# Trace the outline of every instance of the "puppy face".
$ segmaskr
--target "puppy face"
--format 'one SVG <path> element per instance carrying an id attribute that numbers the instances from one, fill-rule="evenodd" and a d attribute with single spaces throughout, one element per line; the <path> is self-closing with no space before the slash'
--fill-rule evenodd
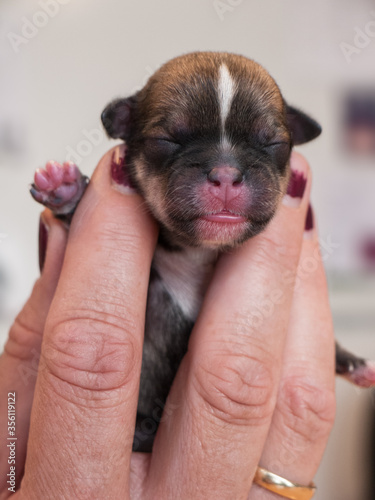
<path id="1" fill-rule="evenodd" d="M 177 245 L 200 246 L 221 249 L 234 246 L 261 232 L 274 215 L 280 200 L 286 190 L 289 171 L 289 159 L 293 142 L 306 142 L 320 133 L 320 127 L 305 115 L 287 107 L 275 82 L 261 66 L 245 57 L 223 53 L 193 53 L 169 61 L 152 76 L 144 88 L 132 98 L 116 100 L 107 107 L 102 116 L 103 122 L 110 136 L 123 138 L 128 144 L 127 165 L 133 181 L 171 241 Z"/>

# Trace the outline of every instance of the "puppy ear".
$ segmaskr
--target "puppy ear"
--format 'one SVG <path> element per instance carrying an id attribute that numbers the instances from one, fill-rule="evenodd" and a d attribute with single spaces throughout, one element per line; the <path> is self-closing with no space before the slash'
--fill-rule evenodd
<path id="1" fill-rule="evenodd" d="M 135 96 L 127 98 L 122 98 L 112 101 L 104 110 L 101 115 L 101 119 L 104 127 L 108 135 L 113 138 L 120 138 L 125 141 L 130 137 L 132 118 L 132 114 L 136 101 Z"/>
<path id="2" fill-rule="evenodd" d="M 322 130 L 320 125 L 314 120 L 304 113 L 293 107 L 286 105 L 286 111 L 288 124 L 292 135 L 292 140 L 294 145 L 302 144 L 310 141 L 314 139 L 320 135 Z"/>

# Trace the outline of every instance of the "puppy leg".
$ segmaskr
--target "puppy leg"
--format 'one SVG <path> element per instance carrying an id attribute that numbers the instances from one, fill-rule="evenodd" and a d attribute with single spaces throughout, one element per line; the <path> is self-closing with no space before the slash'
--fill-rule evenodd
<path id="1" fill-rule="evenodd" d="M 366 360 L 358 357 L 344 349 L 336 342 L 336 373 L 344 377 L 356 385 L 363 387 L 368 387 L 375 386 L 375 362 Z"/>
<path id="2" fill-rule="evenodd" d="M 147 417 L 143 415 L 138 412 L 137 414 L 135 431 L 133 443 L 133 451 L 137 452 L 150 453 L 152 450 L 153 444 L 157 429 L 158 425 L 152 417 Z"/>
<path id="3" fill-rule="evenodd" d="M 83 176 L 76 165 L 71 162 L 66 162 L 62 165 L 54 161 L 49 161 L 46 165 L 44 169 L 37 169 L 34 178 L 34 182 L 30 189 L 31 194 L 35 200 L 51 209 L 55 216 L 69 223 L 74 212 L 88 184 L 89 180 L 86 176 Z"/>

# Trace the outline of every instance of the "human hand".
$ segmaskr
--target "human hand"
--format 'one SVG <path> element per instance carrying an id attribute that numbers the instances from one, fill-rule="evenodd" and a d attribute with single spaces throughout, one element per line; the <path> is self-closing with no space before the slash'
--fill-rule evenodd
<path id="1" fill-rule="evenodd" d="M 17 487 L 23 475 L 22 487 L 13 498 L 161 498 L 165 499 L 234 498 L 266 499 L 280 498 L 251 483 L 258 464 L 293 481 L 308 485 L 315 475 L 332 425 L 334 412 L 334 343 L 323 268 L 315 230 L 303 234 L 309 197 L 310 175 L 305 161 L 294 153 L 292 167 L 304 173 L 308 180 L 303 200 L 287 198 L 294 206 L 283 204 L 266 231 L 220 259 L 191 338 L 189 350 L 183 361 L 168 399 L 151 455 L 131 452 L 135 420 L 142 351 L 142 340 L 149 271 L 157 235 L 156 226 L 144 209 L 142 198 L 128 190 L 125 195 L 112 187 L 109 174 L 111 157 L 110 151 L 101 161 L 74 218 L 68 243 L 65 228 L 46 211 L 43 217 L 49 227 L 48 246 L 43 272 L 28 302 L 13 326 L 5 351 L 0 360 L 1 498 L 8 498 L 7 393 L 16 392 L 16 467 Z M 35 375 L 42 337 L 43 341 L 34 393 Z"/>

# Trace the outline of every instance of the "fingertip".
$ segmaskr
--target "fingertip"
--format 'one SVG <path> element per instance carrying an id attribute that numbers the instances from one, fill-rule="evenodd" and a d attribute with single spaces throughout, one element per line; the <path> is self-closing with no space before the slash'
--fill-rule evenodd
<path id="1" fill-rule="evenodd" d="M 304 240 L 315 240 L 317 235 L 315 228 L 315 216 L 311 203 L 309 203 L 306 215 L 305 223 L 305 227 L 303 236 Z"/>
<path id="2" fill-rule="evenodd" d="M 68 234 L 69 226 L 63 221 L 55 217 L 53 213 L 50 209 L 46 208 L 40 215 L 40 220 L 47 228 L 49 230 L 52 228 L 58 228 L 60 232 L 62 232 L 67 235 Z"/>
<path id="3" fill-rule="evenodd" d="M 60 273 L 62 265 L 68 238 L 68 229 L 65 223 L 55 218 L 51 210 L 46 209 L 40 214 L 39 231 L 39 265 L 42 277 L 42 281 L 48 283 L 47 288 L 56 287 L 58 277 Z"/>
<path id="4" fill-rule="evenodd" d="M 112 186 L 124 194 L 134 194 L 135 192 L 129 178 L 127 171 L 127 166 L 125 162 L 127 148 L 125 144 L 118 144 L 106 152 L 99 161 L 97 166 L 93 174 L 92 179 L 93 183 L 99 183 L 106 186 Z M 123 189 L 127 187 L 129 189 Z"/>
<path id="5" fill-rule="evenodd" d="M 156 242 L 158 229 L 157 225 L 142 197 L 131 185 L 127 171 L 126 158 L 126 144 L 119 144 L 105 153 L 100 160 L 93 174 L 89 185 L 75 213 L 70 230 L 70 242 L 80 233 L 81 237 L 83 233 L 96 232 L 96 240 L 99 234 L 109 236 L 114 240 L 121 239 L 121 235 L 126 235 L 127 239 L 140 241 L 138 246 L 141 253 L 145 252 L 145 246 L 151 241 L 152 251 Z M 118 245 L 119 249 L 123 245 Z"/>
<path id="6" fill-rule="evenodd" d="M 294 150 L 293 150 L 291 154 L 290 161 L 290 165 L 292 170 L 294 170 L 305 173 L 306 177 L 311 174 L 311 170 L 309 164 L 304 156 L 298 152 Z"/>

